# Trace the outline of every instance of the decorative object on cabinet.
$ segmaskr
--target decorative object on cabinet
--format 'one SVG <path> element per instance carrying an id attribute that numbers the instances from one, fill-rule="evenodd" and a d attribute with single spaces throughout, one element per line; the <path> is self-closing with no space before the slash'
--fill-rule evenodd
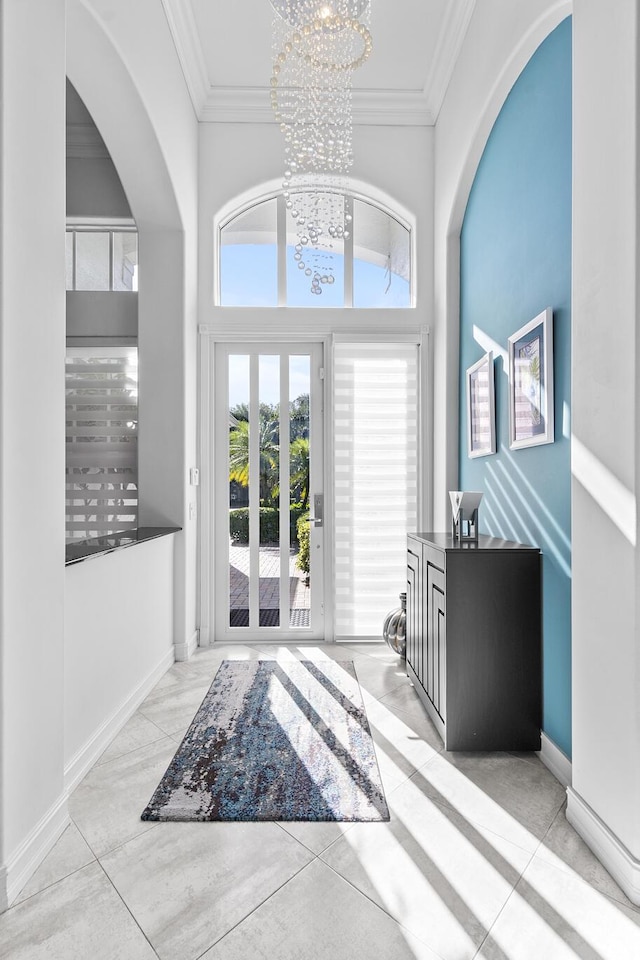
<path id="1" fill-rule="evenodd" d="M 478 541 L 478 509 L 483 496 L 482 492 L 449 491 L 452 511 L 452 536 L 459 541 Z"/>
<path id="2" fill-rule="evenodd" d="M 493 353 L 489 352 L 466 370 L 467 396 L 467 423 L 468 457 L 473 458 L 496 454 L 495 395 L 494 370 Z"/>
<path id="3" fill-rule="evenodd" d="M 526 324 L 509 338 L 509 423 L 510 449 L 516 449 L 554 442 L 553 346 L 553 317 L 551 308 L 546 308 L 543 312 Z"/>
<path id="4" fill-rule="evenodd" d="M 406 592 L 401 592 L 399 596 L 401 607 L 390 612 L 385 619 L 383 627 L 383 638 L 390 648 L 401 657 L 405 659 L 406 653 Z"/>
<path id="5" fill-rule="evenodd" d="M 408 676 L 448 750 L 539 750 L 541 745 L 542 693 L 541 557 L 538 548 L 481 535 L 476 543 L 461 543 L 448 533 L 409 534 L 408 539 L 407 631 L 406 663 Z M 523 598 L 526 597 L 526 610 L 523 614 Z"/>

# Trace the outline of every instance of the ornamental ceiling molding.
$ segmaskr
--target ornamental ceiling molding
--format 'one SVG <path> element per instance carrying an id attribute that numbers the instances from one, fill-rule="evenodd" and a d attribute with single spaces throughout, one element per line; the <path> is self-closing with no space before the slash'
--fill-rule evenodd
<path id="1" fill-rule="evenodd" d="M 430 109 L 427 99 L 422 91 L 364 90 L 353 89 L 353 124 L 407 125 L 422 126 L 435 124 L 435 115 Z M 200 121 L 212 122 L 275 123 L 270 100 L 270 87 L 243 88 L 219 87 L 212 88 L 199 116 Z"/>
<path id="2" fill-rule="evenodd" d="M 196 22 L 190 0 L 162 0 L 162 3 L 190 96 L 198 119 L 202 119 L 201 115 L 206 105 L 211 89 L 205 58 L 199 36 Z"/>
<path id="3" fill-rule="evenodd" d="M 354 124 L 426 126 L 434 125 L 439 113 L 476 4 L 476 0 L 460 0 L 448 8 L 436 46 L 436 53 L 423 90 L 353 90 L 353 120 Z M 210 82 L 196 22 L 190 0 L 161 0 L 197 118 L 203 122 L 217 122 L 274 123 L 269 87 L 215 87 Z"/>

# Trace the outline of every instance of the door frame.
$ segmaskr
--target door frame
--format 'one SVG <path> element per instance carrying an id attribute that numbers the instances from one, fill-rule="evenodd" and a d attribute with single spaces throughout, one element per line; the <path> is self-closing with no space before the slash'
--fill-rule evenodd
<path id="1" fill-rule="evenodd" d="M 345 311 L 305 310 L 295 312 L 296 323 L 291 318 L 275 323 L 281 311 L 275 310 L 270 322 L 265 323 L 265 309 L 221 308 L 218 323 L 199 324 L 199 436 L 201 485 L 199 489 L 199 528 L 198 573 L 196 580 L 199 646 L 208 646 L 214 643 L 214 613 L 212 589 L 214 531 L 212 514 L 213 446 L 214 355 L 216 343 L 261 343 L 265 341 L 299 343 L 312 342 L 322 344 L 324 369 L 324 485 L 325 507 L 324 544 L 324 642 L 335 642 L 334 598 L 335 594 L 333 471 L 334 458 L 333 425 L 333 344 L 338 341 L 365 341 L 416 342 L 419 347 L 418 460 L 418 529 L 432 529 L 433 464 L 428 452 L 432 450 L 434 429 L 431 398 L 433 345 L 430 327 L 417 325 L 414 311 L 398 310 L 385 315 L 385 322 L 377 329 L 371 318 L 375 311 L 353 311 L 354 316 L 338 331 L 337 317 L 344 321 Z M 251 641 L 239 637 L 238 643 Z"/>
<path id="2" fill-rule="evenodd" d="M 228 332 L 216 333 L 201 327 L 200 376 L 200 442 L 202 466 L 200 488 L 200 524 L 199 574 L 197 578 L 198 606 L 200 614 L 199 646 L 211 646 L 215 641 L 216 617 L 214 578 L 215 574 L 216 519 L 214 506 L 215 484 L 215 435 L 216 353 L 220 345 L 237 344 L 255 345 L 282 344 L 318 344 L 321 364 L 321 429 L 323 450 L 322 477 L 324 492 L 323 560 L 322 564 L 324 637 L 320 639 L 306 635 L 310 631 L 291 632 L 287 637 L 267 636 L 251 639 L 239 628 L 240 636 L 224 637 L 223 643 L 243 643 L 258 642 L 288 644 L 331 642 L 333 638 L 333 578 L 332 574 L 333 532 L 331 519 L 333 515 L 332 489 L 330 484 L 332 455 L 330 425 L 330 405 L 327 399 L 331 397 L 330 355 L 331 337 L 303 332 L 273 333 L 267 330 L 261 336 L 254 332 Z"/>

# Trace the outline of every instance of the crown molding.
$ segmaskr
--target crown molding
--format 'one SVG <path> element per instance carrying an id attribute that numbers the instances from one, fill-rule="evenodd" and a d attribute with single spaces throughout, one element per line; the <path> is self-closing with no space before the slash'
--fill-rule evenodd
<path id="1" fill-rule="evenodd" d="M 353 122 L 357 124 L 380 125 L 403 125 L 422 126 L 433 125 L 435 119 L 424 92 L 419 90 L 365 90 L 353 89 Z M 206 122 L 248 123 L 274 123 L 268 87 L 210 87 L 205 104 L 199 115 L 199 120 Z"/>
<path id="2" fill-rule="evenodd" d="M 423 90 L 353 89 L 353 120 L 354 124 L 426 126 L 435 124 L 476 4 L 476 0 L 461 0 L 449 6 L 436 46 L 436 53 Z M 211 85 L 197 27 L 190 0 L 162 0 L 163 7 L 198 121 L 229 123 L 273 123 L 268 87 L 227 87 Z"/>
<path id="3" fill-rule="evenodd" d="M 197 118 L 201 119 L 211 89 L 205 60 L 190 0 L 161 0 L 178 57 Z"/>
<path id="4" fill-rule="evenodd" d="M 425 84 L 424 92 L 432 119 L 432 124 L 436 122 L 441 108 L 476 5 L 476 0 L 459 0 L 459 2 L 450 4 L 435 48 L 436 52 L 429 75 Z"/>
<path id="5" fill-rule="evenodd" d="M 68 123 L 66 127 L 66 158 L 92 159 L 101 158 L 108 158 L 110 155 L 104 142 L 96 126 L 91 123 Z"/>
<path id="6" fill-rule="evenodd" d="M 202 122 L 250 123 L 263 123 L 274 122 L 273 113 L 270 102 L 269 87 L 217 87 L 209 86 L 207 97 L 197 118 Z"/>
<path id="7" fill-rule="evenodd" d="M 355 124 L 415 126 L 430 126 L 436 121 L 423 90 L 410 90 L 371 89 L 365 90 L 354 89 L 352 94 L 353 104 L 353 120 Z"/>

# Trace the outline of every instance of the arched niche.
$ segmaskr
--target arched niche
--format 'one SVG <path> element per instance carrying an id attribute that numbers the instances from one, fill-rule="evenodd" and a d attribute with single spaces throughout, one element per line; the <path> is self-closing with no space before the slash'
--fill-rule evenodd
<path id="1" fill-rule="evenodd" d="M 180 76 L 170 76 L 166 83 L 176 81 L 171 98 L 165 95 L 163 76 L 179 70 L 162 8 L 153 11 L 133 10 L 137 36 L 131 37 L 121 11 L 101 16 L 80 0 L 69 0 L 67 7 L 67 75 L 92 116 L 113 161 L 138 228 L 140 281 L 138 308 L 140 389 L 139 412 L 139 522 L 141 526 L 176 525 L 183 529 L 176 539 L 174 613 L 176 655 L 182 659 L 195 644 L 195 509 L 189 510 L 192 493 L 186 485 L 187 463 L 195 463 L 196 432 L 195 399 L 196 370 L 197 184 L 197 123 Z M 153 40 L 157 62 L 149 62 L 149 46 Z"/>
<path id="2" fill-rule="evenodd" d="M 539 2 L 537 15 L 524 8 L 516 13 L 523 20 L 500 31 L 488 19 L 484 26 L 488 37 L 495 41 L 495 50 L 487 51 L 483 61 L 497 64 L 489 78 L 476 64 L 470 66 L 467 77 L 458 82 L 455 73 L 436 127 L 436 167 L 434 233 L 434 342 L 432 363 L 433 496 L 434 529 L 447 529 L 449 521 L 448 490 L 458 488 L 458 402 L 460 235 L 467 203 L 479 163 L 493 126 L 511 89 L 534 52 L 543 41 L 572 11 L 572 0 L 556 0 L 545 5 Z M 463 45 L 461 60 L 466 55 Z"/>

